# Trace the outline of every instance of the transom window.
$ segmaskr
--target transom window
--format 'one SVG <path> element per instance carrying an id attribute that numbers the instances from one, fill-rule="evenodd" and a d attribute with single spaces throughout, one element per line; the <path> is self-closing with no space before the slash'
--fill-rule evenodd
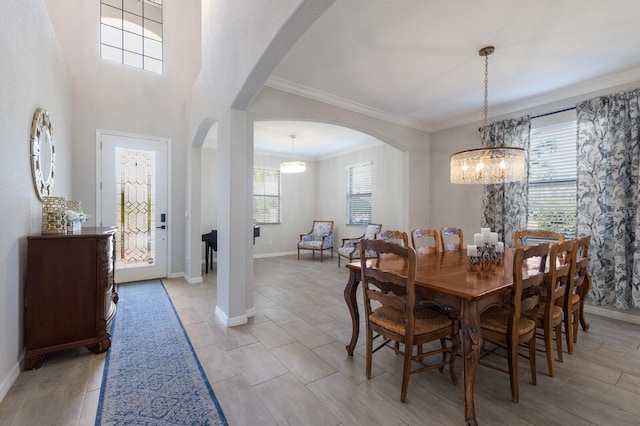
<path id="1" fill-rule="evenodd" d="M 161 74 L 163 70 L 163 33 L 162 0 L 101 0 L 101 58 Z"/>
<path id="2" fill-rule="evenodd" d="M 254 168 L 253 175 L 253 217 L 257 224 L 276 224 L 280 223 L 280 170 Z"/>
<path id="3" fill-rule="evenodd" d="M 541 229 L 555 231 L 572 237 L 576 235 L 576 193 L 577 177 L 576 148 L 577 126 L 574 109 L 568 115 L 573 117 L 568 121 L 558 122 L 562 117 L 558 116 L 555 123 L 551 120 L 533 119 L 530 142 L 529 163 L 528 229 Z"/>
<path id="4" fill-rule="evenodd" d="M 371 221 L 372 215 L 372 162 L 360 164 L 347 167 L 347 200 L 346 204 L 347 208 L 347 225 L 365 225 Z"/>

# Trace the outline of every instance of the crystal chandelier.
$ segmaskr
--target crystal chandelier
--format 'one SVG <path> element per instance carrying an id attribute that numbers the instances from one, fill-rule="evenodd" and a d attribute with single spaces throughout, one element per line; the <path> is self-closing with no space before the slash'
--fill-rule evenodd
<path id="1" fill-rule="evenodd" d="M 292 142 L 292 154 L 291 161 L 285 161 L 280 163 L 280 173 L 301 173 L 306 170 L 306 166 L 305 162 L 301 161 L 294 161 L 294 145 L 295 135 L 290 135 Z"/>
<path id="2" fill-rule="evenodd" d="M 455 153 L 450 158 L 450 182 L 456 184 L 498 184 L 519 181 L 526 179 L 525 149 L 510 147 L 491 147 L 466 150 Z M 484 104 L 484 119 L 483 128 L 487 129 L 488 105 L 488 56 L 495 51 L 494 46 L 486 46 L 479 51 L 479 55 L 485 57 Z"/>

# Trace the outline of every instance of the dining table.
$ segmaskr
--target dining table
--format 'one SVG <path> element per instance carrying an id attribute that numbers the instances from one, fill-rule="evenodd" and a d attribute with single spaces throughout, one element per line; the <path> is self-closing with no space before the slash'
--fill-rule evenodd
<path id="1" fill-rule="evenodd" d="M 477 265 L 471 266 L 469 257 L 465 251 L 451 251 L 417 255 L 417 271 L 415 279 L 416 295 L 422 299 L 432 302 L 460 322 L 462 370 L 462 379 L 465 420 L 467 425 L 477 425 L 474 406 L 474 378 L 482 344 L 480 321 L 480 314 L 490 306 L 502 303 L 504 293 L 513 286 L 513 265 L 514 249 L 505 249 L 501 260 L 490 268 L 483 270 L 477 270 Z M 361 261 L 346 264 L 350 272 L 348 281 L 344 290 L 344 296 L 352 319 L 352 333 L 350 342 L 346 347 L 348 354 L 352 355 L 357 343 L 359 332 L 359 315 L 356 293 L 361 277 Z M 367 259 L 368 263 L 376 262 L 376 267 L 402 274 L 406 269 L 405 261 L 395 258 Z"/>

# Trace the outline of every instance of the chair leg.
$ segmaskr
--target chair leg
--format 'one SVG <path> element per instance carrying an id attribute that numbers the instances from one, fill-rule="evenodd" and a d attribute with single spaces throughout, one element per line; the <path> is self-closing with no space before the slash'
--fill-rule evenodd
<path id="1" fill-rule="evenodd" d="M 439 370 L 441 374 L 444 370 L 444 366 L 446 365 L 447 353 L 448 352 L 444 351 L 446 348 L 446 339 L 441 337 L 440 341 L 441 345 L 441 349 L 443 350 L 442 355 L 441 365 L 439 369 Z M 422 345 L 420 345 L 420 350 L 422 347 Z"/>
<path id="2" fill-rule="evenodd" d="M 536 337 L 535 332 L 529 342 L 529 358 L 532 384 L 535 385 L 537 384 L 536 360 Z"/>
<path id="3" fill-rule="evenodd" d="M 321 254 L 321 258 L 320 259 L 322 264 L 323 260 L 323 256 L 324 250 L 320 250 Z"/>
<path id="4" fill-rule="evenodd" d="M 517 403 L 519 399 L 518 374 L 518 346 L 517 342 L 507 341 L 508 365 L 512 399 L 514 403 Z"/>
<path id="5" fill-rule="evenodd" d="M 300 255 L 300 251 L 299 246 L 297 250 L 297 255 L 299 261 Z"/>
<path id="6" fill-rule="evenodd" d="M 574 311 L 573 316 L 573 324 L 572 322 L 573 330 L 573 343 L 577 343 L 578 328 L 578 324 L 582 315 L 582 310 L 580 306 L 581 305 L 578 305 L 578 309 Z"/>
<path id="7" fill-rule="evenodd" d="M 589 327 L 589 323 L 586 320 L 584 313 L 584 306 L 586 297 L 591 286 L 591 278 L 588 272 L 585 277 L 585 280 L 583 284 L 584 289 L 581 295 L 580 308 L 580 321 L 583 331 L 588 331 Z"/>
<path id="8" fill-rule="evenodd" d="M 368 325 L 366 328 L 366 375 L 367 379 L 370 379 L 371 375 L 372 362 L 373 342 L 373 332 Z"/>
<path id="9" fill-rule="evenodd" d="M 558 359 L 559 362 L 563 362 L 562 345 L 562 324 L 560 321 L 555 327 L 555 335 L 556 343 L 557 347 Z"/>
<path id="10" fill-rule="evenodd" d="M 553 340 L 552 329 L 550 324 L 545 324 L 544 329 L 544 341 L 548 367 L 550 377 L 555 377 L 554 363 L 553 348 Z"/>
<path id="11" fill-rule="evenodd" d="M 401 402 L 406 402 L 406 398 L 408 391 L 409 378 L 411 369 L 411 365 L 413 350 L 413 340 L 412 336 L 407 336 L 405 340 L 404 360 L 403 375 L 401 393 Z"/>
<path id="12" fill-rule="evenodd" d="M 567 345 L 567 350 L 569 354 L 573 354 L 573 328 L 571 319 L 573 315 L 573 307 L 569 306 L 564 313 L 564 323 Z"/>

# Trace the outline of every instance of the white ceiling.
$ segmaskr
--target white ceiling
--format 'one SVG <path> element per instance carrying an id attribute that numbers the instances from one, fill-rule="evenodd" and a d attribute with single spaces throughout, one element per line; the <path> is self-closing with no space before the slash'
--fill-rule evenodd
<path id="1" fill-rule="evenodd" d="M 640 80 L 640 0 L 545 0 L 525 1 L 503 0 L 337 0 L 308 30 L 276 68 L 267 85 L 314 98 L 430 132 L 481 120 L 484 95 L 484 61 L 477 51 L 488 44 L 496 47 L 495 53 L 489 57 L 489 116 L 495 116 L 579 95 L 606 87 Z M 296 134 L 296 153 L 309 158 L 328 156 L 333 147 L 349 149 L 361 142 L 372 143 L 365 135 L 329 128 L 323 129 L 316 123 L 257 123 L 254 143 L 257 151 L 274 152 L 270 146 L 276 141 L 280 152 L 290 152 L 291 144 L 288 134 Z"/>

